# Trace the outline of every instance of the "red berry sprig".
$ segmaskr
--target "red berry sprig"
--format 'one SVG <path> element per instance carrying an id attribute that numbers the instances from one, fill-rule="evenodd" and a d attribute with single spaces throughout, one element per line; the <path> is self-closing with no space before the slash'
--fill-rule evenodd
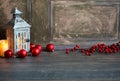
<path id="1" fill-rule="evenodd" d="M 114 43 L 110 45 L 107 45 L 103 43 L 99 43 L 96 45 L 94 45 L 89 48 L 82 48 L 80 49 L 80 45 L 76 45 L 72 48 L 70 49 L 66 48 L 66 54 L 69 54 L 71 52 L 69 51 L 74 52 L 77 50 L 80 50 L 81 53 L 83 53 L 87 56 L 91 56 L 93 53 L 97 52 L 103 54 L 103 53 L 106 54 L 114 54 L 120 51 L 120 40 L 118 43 Z"/>
<path id="2" fill-rule="evenodd" d="M 80 45 L 76 45 L 72 48 L 66 48 L 66 54 L 69 54 L 70 52 L 74 52 L 79 49 L 80 49 Z"/>

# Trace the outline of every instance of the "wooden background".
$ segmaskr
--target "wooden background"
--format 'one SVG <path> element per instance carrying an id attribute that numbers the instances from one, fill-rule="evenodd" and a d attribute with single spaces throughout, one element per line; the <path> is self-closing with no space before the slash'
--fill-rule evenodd
<path id="1" fill-rule="evenodd" d="M 99 40 L 97 41 L 104 40 L 118 40 L 119 38 L 119 22 L 120 8 L 119 3 L 120 1 L 97 0 L 83 0 L 85 1 L 77 0 L 52 0 L 51 5 L 51 25 L 53 36 L 53 42 L 59 44 L 72 44 L 79 43 L 84 40 L 84 41 L 89 40 Z"/>
<path id="2" fill-rule="evenodd" d="M 4 39 L 6 38 L 5 33 L 5 28 L 4 30 L 6 23 L 7 25 L 7 22 L 11 20 L 12 16 L 11 14 L 11 10 L 15 7 L 16 7 L 21 11 L 23 12 L 22 17 L 24 19 L 29 23 L 32 25 L 31 30 L 31 42 L 34 43 L 38 44 L 42 43 L 44 44 L 48 42 L 49 42 L 49 37 L 50 39 L 49 35 L 48 22 L 48 0 L 0 0 L 0 39 Z"/>
<path id="3" fill-rule="evenodd" d="M 50 20 L 50 13 L 49 13 L 51 6 L 50 7 L 50 2 L 51 0 L 4 0 L 0 0 L 0 39 L 4 39 L 6 38 L 5 34 L 5 30 L 4 28 L 8 21 L 10 21 L 12 17 L 11 12 L 11 10 L 15 7 L 19 7 L 17 8 L 23 12 L 22 16 L 26 21 L 32 25 L 31 30 L 31 41 L 32 43 L 41 44 L 46 44 L 52 40 L 52 37 L 54 33 L 51 30 L 51 23 L 49 22 Z M 120 2 L 119 0 L 77 0 L 75 1 L 80 1 L 82 2 L 87 1 L 91 1 L 91 3 L 95 1 L 102 2 L 104 5 L 104 3 L 111 4 L 111 3 L 115 5 L 119 6 Z M 51 1 L 64 1 L 62 0 L 53 0 Z M 116 12 L 116 13 L 120 13 L 118 12 L 120 11 Z M 118 30 L 119 32 L 119 28 L 118 26 Z M 70 0 L 65 0 L 68 1 Z"/>

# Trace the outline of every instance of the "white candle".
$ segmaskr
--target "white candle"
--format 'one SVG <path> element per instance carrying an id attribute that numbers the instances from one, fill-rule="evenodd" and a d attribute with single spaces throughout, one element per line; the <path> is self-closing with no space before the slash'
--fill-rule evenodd
<path id="1" fill-rule="evenodd" d="M 4 57 L 4 53 L 7 49 L 8 51 L 8 41 L 6 40 L 0 40 L 0 57 Z"/>

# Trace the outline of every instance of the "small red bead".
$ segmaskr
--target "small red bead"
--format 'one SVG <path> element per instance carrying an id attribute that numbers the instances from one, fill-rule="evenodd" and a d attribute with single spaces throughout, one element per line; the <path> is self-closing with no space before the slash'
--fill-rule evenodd
<path id="1" fill-rule="evenodd" d="M 68 53 L 70 52 L 68 48 L 66 48 L 66 54 L 70 54 Z"/>

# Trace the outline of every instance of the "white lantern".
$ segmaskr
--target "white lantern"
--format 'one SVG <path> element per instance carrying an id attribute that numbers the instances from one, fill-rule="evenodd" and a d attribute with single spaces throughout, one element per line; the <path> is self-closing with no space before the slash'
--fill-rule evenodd
<path id="1" fill-rule="evenodd" d="M 23 13 L 16 8 L 14 8 L 12 12 L 13 16 L 12 20 L 7 24 L 6 35 L 8 41 L 9 49 L 11 49 L 14 53 L 15 55 L 16 53 L 17 52 L 22 49 L 25 49 L 28 53 L 30 50 L 30 28 L 31 26 L 19 16 L 21 15 L 19 14 Z"/>

